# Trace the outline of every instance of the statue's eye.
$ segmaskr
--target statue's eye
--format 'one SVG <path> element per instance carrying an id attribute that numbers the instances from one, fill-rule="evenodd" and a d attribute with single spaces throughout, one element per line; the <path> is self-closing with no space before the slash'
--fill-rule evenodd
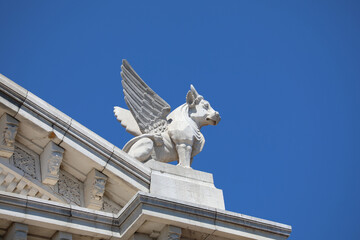
<path id="1" fill-rule="evenodd" d="M 207 103 L 204 104 L 204 109 L 208 110 L 207 109 L 209 108 L 209 104 Z"/>

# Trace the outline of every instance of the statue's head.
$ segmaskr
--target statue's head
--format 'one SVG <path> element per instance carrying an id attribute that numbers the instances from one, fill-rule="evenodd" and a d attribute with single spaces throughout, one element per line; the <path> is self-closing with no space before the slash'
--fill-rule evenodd
<path id="1" fill-rule="evenodd" d="M 187 104 L 189 108 L 189 117 L 197 123 L 199 127 L 200 127 L 208 125 L 217 125 L 221 119 L 219 113 L 213 109 L 208 101 L 204 100 L 203 96 L 199 95 L 193 85 L 190 85 L 190 90 L 187 94 L 186 99 Z"/>

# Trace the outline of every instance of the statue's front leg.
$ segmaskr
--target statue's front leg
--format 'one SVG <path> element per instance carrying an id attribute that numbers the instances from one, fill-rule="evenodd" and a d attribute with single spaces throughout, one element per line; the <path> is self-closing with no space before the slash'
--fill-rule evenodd
<path id="1" fill-rule="evenodd" d="M 181 144 L 176 144 L 177 154 L 178 152 L 179 161 L 178 165 L 183 167 L 190 168 L 191 162 L 191 160 L 192 146 L 188 144 L 183 143 Z"/>

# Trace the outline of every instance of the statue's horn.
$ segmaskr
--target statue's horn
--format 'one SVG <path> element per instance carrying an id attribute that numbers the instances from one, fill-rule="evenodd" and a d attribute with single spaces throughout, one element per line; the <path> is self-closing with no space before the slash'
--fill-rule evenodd
<path id="1" fill-rule="evenodd" d="M 195 97 L 195 98 L 199 96 L 198 92 L 196 90 L 192 84 L 190 86 L 191 90 Z"/>

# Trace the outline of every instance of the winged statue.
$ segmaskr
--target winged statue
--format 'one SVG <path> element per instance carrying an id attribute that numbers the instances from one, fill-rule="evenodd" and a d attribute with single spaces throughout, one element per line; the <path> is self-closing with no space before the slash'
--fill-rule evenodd
<path id="1" fill-rule="evenodd" d="M 135 137 L 125 144 L 123 150 L 136 159 L 143 162 L 153 159 L 162 162 L 167 162 L 178 161 L 179 166 L 190 168 L 194 156 L 202 151 L 205 141 L 204 137 L 200 131 L 201 127 L 208 125 L 217 125 L 220 120 L 220 116 L 201 95 L 200 96 L 192 84 L 186 96 L 186 102 L 171 112 L 170 105 L 158 95 L 143 81 L 126 60 L 122 60 L 121 73 L 124 98 L 129 110 L 119 107 L 114 107 L 114 112 L 117 119 L 126 130 Z"/>

